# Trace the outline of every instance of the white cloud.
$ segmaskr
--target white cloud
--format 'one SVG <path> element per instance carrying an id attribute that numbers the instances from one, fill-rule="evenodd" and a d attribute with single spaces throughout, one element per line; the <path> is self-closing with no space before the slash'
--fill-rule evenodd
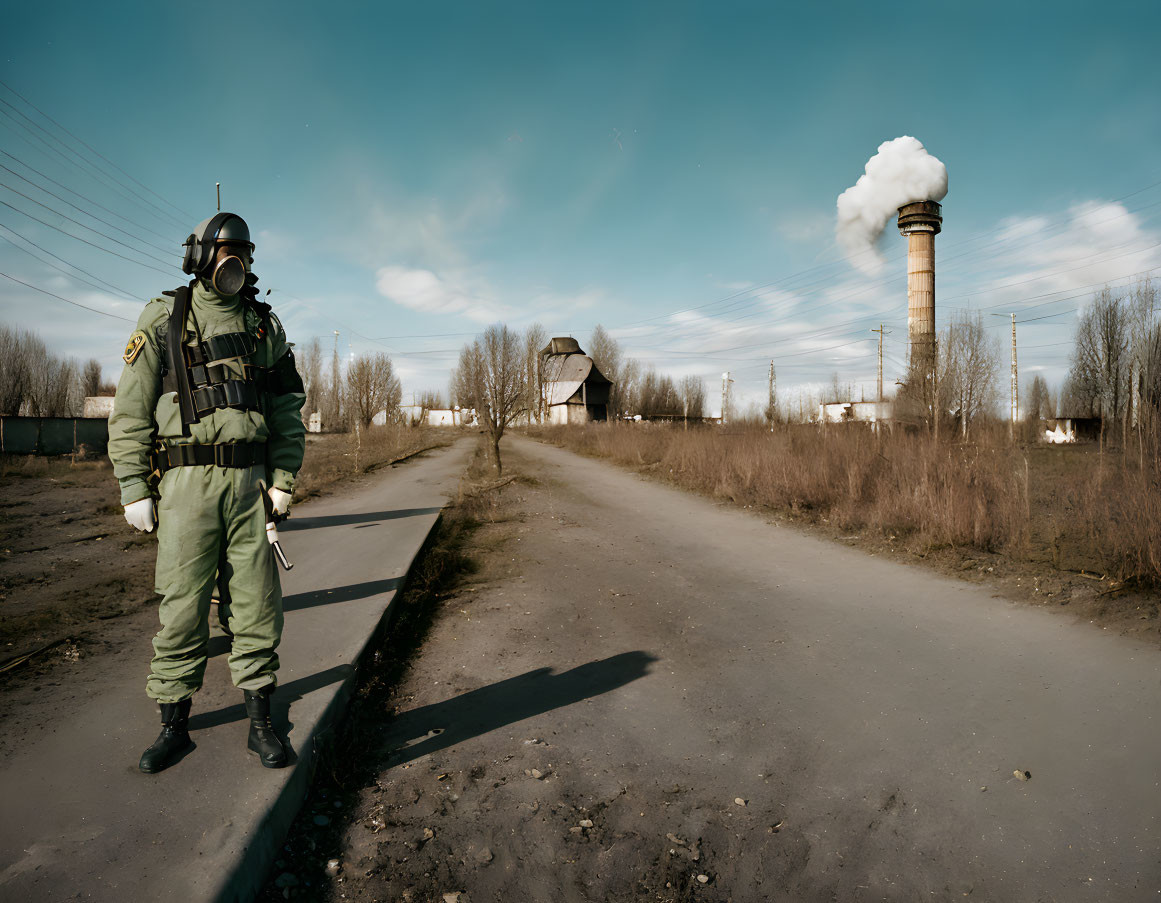
<path id="1" fill-rule="evenodd" d="M 452 279 L 441 277 L 431 270 L 392 265 L 379 268 L 376 274 L 376 287 L 380 294 L 397 304 L 428 314 L 458 314 L 480 323 L 502 319 L 511 312 L 505 307 Z"/>
<path id="2" fill-rule="evenodd" d="M 1123 282 L 1161 265 L 1161 231 L 1146 228 L 1140 216 L 1122 204 L 1090 201 L 1074 205 L 1061 217 L 1014 217 L 1003 221 L 997 235 L 984 288 L 972 294 L 984 303 L 1035 303 L 1051 293 L 1084 295 L 1101 284 Z"/>

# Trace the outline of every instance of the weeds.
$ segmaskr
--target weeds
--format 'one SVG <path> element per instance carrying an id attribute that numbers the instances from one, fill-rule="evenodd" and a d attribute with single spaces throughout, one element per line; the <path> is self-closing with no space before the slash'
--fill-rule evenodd
<path id="1" fill-rule="evenodd" d="M 930 436 L 900 432 L 875 435 L 862 429 L 791 427 L 772 432 L 760 427 L 683 429 L 663 424 L 593 424 L 585 426 L 539 428 L 531 431 L 536 437 L 588 454 L 646 470 L 675 485 L 744 506 L 781 512 L 851 531 L 907 539 L 922 550 L 955 547 L 1026 557 L 1043 525 L 1063 523 L 1075 546 L 1083 536 L 1086 559 L 1098 555 L 1108 575 L 1155 584 L 1161 583 L 1161 464 L 1156 455 L 1125 455 L 1114 468 L 1105 452 L 1103 468 L 1082 448 L 1044 450 L 1010 445 L 1001 431 L 969 442 L 934 442 Z M 1052 467 L 1045 454 L 1060 454 L 1064 465 Z M 1049 527 L 1054 545 L 1059 543 L 1060 527 Z"/>
<path id="2" fill-rule="evenodd" d="M 300 501 L 320 494 L 337 483 L 423 451 L 448 445 L 461 434 L 447 429 L 390 425 L 367 428 L 356 433 L 309 435 L 303 466 L 296 481 L 295 500 Z"/>

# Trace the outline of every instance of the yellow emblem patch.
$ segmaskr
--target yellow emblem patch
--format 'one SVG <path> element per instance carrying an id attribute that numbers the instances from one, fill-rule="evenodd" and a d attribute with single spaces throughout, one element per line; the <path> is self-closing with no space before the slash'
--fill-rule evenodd
<path id="1" fill-rule="evenodd" d="M 143 331 L 137 330 L 130 338 L 126 346 L 123 358 L 126 364 L 133 364 L 146 344 L 146 337 Z"/>

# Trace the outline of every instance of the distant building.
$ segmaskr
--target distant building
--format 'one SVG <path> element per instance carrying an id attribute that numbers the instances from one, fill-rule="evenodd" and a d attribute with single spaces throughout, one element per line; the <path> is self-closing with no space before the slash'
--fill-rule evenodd
<path id="1" fill-rule="evenodd" d="M 585 355 L 576 340 L 570 337 L 556 337 L 541 352 L 541 371 L 545 384 L 545 422 L 556 424 L 582 423 L 607 420 L 611 381 L 602 374 L 589 356 Z"/>
<path id="2" fill-rule="evenodd" d="M 419 425 L 456 427 L 461 426 L 473 426 L 477 424 L 476 412 L 472 409 L 459 408 L 447 409 L 426 409 L 419 405 L 400 405 L 398 409 L 399 417 L 403 423 L 413 426 Z M 376 425 L 384 425 L 387 421 L 387 412 L 384 410 L 375 415 L 371 422 Z"/>
<path id="3" fill-rule="evenodd" d="M 1101 422 L 1100 417 L 1086 417 L 1082 418 L 1057 418 L 1040 421 L 1044 427 L 1044 440 L 1050 444 L 1071 444 L 1081 441 L 1096 441 L 1100 438 Z"/>
<path id="4" fill-rule="evenodd" d="M 834 423 L 862 422 L 875 424 L 890 419 L 890 402 L 859 401 L 861 402 L 846 401 L 822 402 L 819 407 L 819 418 L 821 422 Z"/>
<path id="5" fill-rule="evenodd" d="M 309 415 L 306 424 L 306 431 L 313 433 L 320 433 L 322 429 L 321 412 L 314 412 Z"/>
<path id="6" fill-rule="evenodd" d="M 84 401 L 83 412 L 82 416 L 86 418 L 109 418 L 113 410 L 114 396 L 85 396 Z"/>

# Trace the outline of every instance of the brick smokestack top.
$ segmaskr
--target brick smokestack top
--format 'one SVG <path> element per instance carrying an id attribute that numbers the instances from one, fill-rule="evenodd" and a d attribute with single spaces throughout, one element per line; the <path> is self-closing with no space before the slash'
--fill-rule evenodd
<path id="1" fill-rule="evenodd" d="M 898 228 L 908 239 L 908 326 L 911 368 L 926 378 L 933 372 L 935 361 L 935 283 L 934 238 L 941 230 L 941 205 L 933 201 L 920 201 L 905 205 L 898 210 Z"/>

